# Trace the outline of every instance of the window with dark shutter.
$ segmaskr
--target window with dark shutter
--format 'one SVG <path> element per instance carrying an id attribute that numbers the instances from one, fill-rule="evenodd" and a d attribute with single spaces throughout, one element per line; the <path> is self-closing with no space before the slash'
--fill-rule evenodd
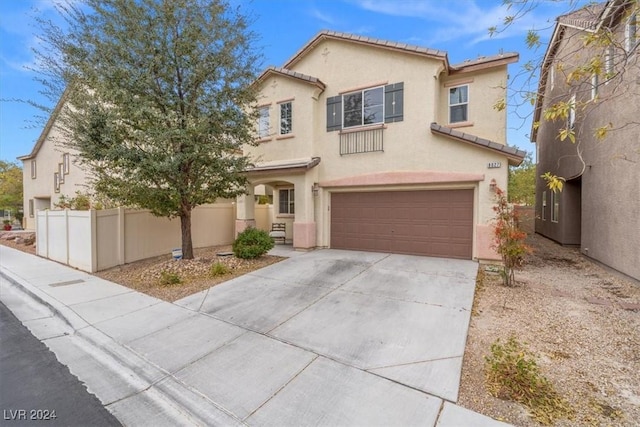
<path id="1" fill-rule="evenodd" d="M 392 84 L 385 86 L 385 116 L 384 123 L 390 123 L 397 122 L 403 120 L 403 82 Z"/>
<path id="2" fill-rule="evenodd" d="M 344 128 L 351 127 L 364 126 L 369 124 L 398 122 L 403 120 L 404 101 L 403 100 L 404 84 L 402 82 L 388 85 L 383 88 L 373 88 L 333 97 L 327 98 L 327 131 L 338 131 Z M 384 111 L 384 121 L 382 116 Z"/>
<path id="3" fill-rule="evenodd" d="M 342 96 L 336 96 L 334 97 L 327 98 L 327 131 L 337 131 L 341 130 L 342 126 Z"/>

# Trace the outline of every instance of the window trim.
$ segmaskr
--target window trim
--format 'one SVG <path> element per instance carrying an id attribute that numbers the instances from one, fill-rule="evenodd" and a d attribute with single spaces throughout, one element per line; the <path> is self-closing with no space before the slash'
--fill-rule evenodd
<path id="1" fill-rule="evenodd" d="M 448 109 L 448 123 L 450 124 L 465 123 L 469 122 L 469 107 L 470 95 L 469 84 L 460 84 L 462 85 L 453 86 L 448 88 L 449 90 L 447 95 Z M 451 102 L 451 91 L 458 88 L 463 88 L 461 87 L 466 87 L 466 102 L 464 102 L 453 104 Z M 452 107 L 460 106 L 462 105 L 466 105 L 466 114 L 464 119 L 460 121 L 452 122 Z"/>
<path id="2" fill-rule="evenodd" d="M 70 172 L 70 154 L 68 153 L 64 153 L 63 156 L 63 171 L 64 175 L 68 175 Z"/>
<path id="3" fill-rule="evenodd" d="M 543 191 L 542 194 L 542 204 L 541 217 L 542 221 L 546 221 L 546 217 L 547 197 L 547 191 Z"/>
<path id="4" fill-rule="evenodd" d="M 560 201 L 558 196 L 555 191 L 551 191 L 551 213 L 550 218 L 551 222 L 556 223 L 558 223 L 559 219 L 559 209 Z"/>
<path id="5" fill-rule="evenodd" d="M 614 72 L 614 59 L 615 53 L 613 44 L 606 47 L 605 54 L 605 77 L 606 79 L 604 84 L 607 85 L 613 76 Z"/>
<path id="6" fill-rule="evenodd" d="M 625 29 L 625 35 L 627 52 L 630 53 L 640 44 L 640 38 L 638 34 L 638 11 L 636 11 L 630 15 L 626 22 Z"/>
<path id="7" fill-rule="evenodd" d="M 258 119 L 258 139 L 265 139 L 270 137 L 270 105 L 264 105 L 259 107 L 258 108 L 259 112 Z M 267 126 L 263 129 L 262 127 L 264 123 Z M 266 115 L 263 116 L 263 112 L 266 112 Z"/>
<path id="8" fill-rule="evenodd" d="M 58 166 L 58 172 L 59 180 L 60 184 L 64 184 L 65 180 L 64 165 L 63 163 L 59 163 Z"/>
<path id="9" fill-rule="evenodd" d="M 279 136 L 289 136 L 293 134 L 293 101 L 289 100 L 290 101 L 284 101 L 278 104 L 280 112 L 279 117 Z M 283 107 L 289 104 L 289 118 L 288 116 L 289 124 L 289 132 L 283 132 L 283 126 L 282 128 L 283 118 Z"/>
<path id="10" fill-rule="evenodd" d="M 570 109 L 569 107 L 569 112 L 567 118 L 567 127 L 570 131 L 571 130 L 575 129 L 576 119 L 576 96 L 577 95 L 573 94 L 570 99 L 569 101 Z"/>
<path id="11" fill-rule="evenodd" d="M 55 193 L 59 193 L 60 191 L 60 181 L 59 172 L 54 172 L 54 187 Z"/>
<path id="12" fill-rule="evenodd" d="M 295 187 L 291 186 L 292 187 L 278 187 L 278 217 L 293 217 L 295 214 Z M 286 190 L 287 194 L 287 212 L 281 212 L 282 205 L 282 201 L 281 192 Z M 293 199 L 291 196 L 293 192 Z"/>
<path id="13" fill-rule="evenodd" d="M 32 218 L 34 217 L 35 213 L 35 203 L 34 199 L 29 199 L 28 201 L 29 217 Z"/>
<path id="14" fill-rule="evenodd" d="M 381 125 L 385 123 L 385 85 L 378 85 L 347 92 L 341 93 L 342 113 L 342 129 L 350 129 L 362 127 Z M 374 104 L 375 107 L 382 106 L 380 121 L 371 123 L 364 123 L 365 102 L 361 102 L 361 110 L 360 123 L 356 125 L 346 126 L 345 114 L 346 112 L 344 97 L 347 96 L 360 93 L 364 101 L 366 91 L 380 90 L 382 94 L 382 99 L 380 104 Z"/>
<path id="15" fill-rule="evenodd" d="M 31 179 L 36 179 L 37 177 L 37 164 L 35 159 L 34 159 L 32 160 L 31 161 Z"/>

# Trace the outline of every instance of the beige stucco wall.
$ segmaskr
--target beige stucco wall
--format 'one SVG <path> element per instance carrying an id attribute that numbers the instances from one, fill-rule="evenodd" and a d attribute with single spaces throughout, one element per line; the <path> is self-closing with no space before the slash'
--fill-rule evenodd
<path id="1" fill-rule="evenodd" d="M 441 94 L 437 111 L 437 123 L 444 125 L 454 127 L 458 130 L 502 144 L 506 144 L 506 114 L 502 111 L 498 111 L 492 107 L 496 102 L 506 97 L 507 77 L 507 65 L 481 71 L 446 76 L 441 76 L 440 83 Z M 469 91 L 468 121 L 463 125 L 449 123 L 449 88 L 462 85 L 468 85 Z"/>
<path id="2" fill-rule="evenodd" d="M 61 195 L 68 197 L 75 197 L 77 191 L 86 192 L 87 175 L 74 161 L 73 151 L 60 146 L 64 137 L 61 131 L 54 123 L 35 157 L 31 159 L 23 160 L 23 180 L 25 229 L 35 230 L 35 215 L 30 217 L 29 206 L 29 200 L 34 199 L 34 210 L 51 209 L 58 201 Z M 64 183 L 60 183 L 60 191 L 56 194 L 54 180 L 54 173 L 58 172 L 59 164 L 63 162 L 63 153 L 70 153 L 69 173 L 64 176 Z M 36 163 L 36 178 L 31 177 L 31 163 L 34 159 Z"/>
<path id="3" fill-rule="evenodd" d="M 491 180 L 506 191 L 508 162 L 506 156 L 478 147 L 432 134 L 429 127 L 432 122 L 448 125 L 448 91 L 451 83 L 464 82 L 469 84 L 469 125 L 459 130 L 501 143 L 506 143 L 506 114 L 490 107 L 505 94 L 507 66 L 448 77 L 442 72 L 443 64 L 441 60 L 329 39 L 321 42 L 291 67 L 293 71 L 316 77 L 327 86 L 321 94 L 313 85 L 285 76 L 271 76 L 263 82 L 260 104 L 276 107 L 278 100 L 294 99 L 293 122 L 294 136 L 286 139 L 269 138 L 256 147 L 245 148 L 254 158 L 266 161 L 320 157 L 321 163 L 303 175 L 277 177 L 296 187 L 296 221 L 317 223 L 316 236 L 317 246 L 330 247 L 330 225 L 331 193 L 337 191 L 362 191 L 473 188 L 475 193 L 474 235 L 485 233 L 493 216 L 494 194 L 490 188 Z M 384 124 L 384 151 L 340 156 L 340 131 L 326 132 L 326 99 L 348 91 L 404 82 L 403 100 L 404 104 L 403 121 Z M 474 173 L 484 177 L 480 181 L 439 184 L 400 185 L 376 187 L 323 188 L 316 197 L 309 191 L 314 182 L 323 182 L 386 171 L 424 171 Z M 271 108 L 271 125 L 276 127 L 280 109 Z M 488 168 L 489 162 L 501 162 L 501 168 Z M 275 221 L 293 223 L 293 218 L 280 217 Z M 274 210 L 277 218 L 278 201 L 274 191 Z M 474 246 L 474 258 L 482 252 Z M 264 183 L 259 178 L 253 183 Z M 293 228 L 288 226 L 287 233 Z"/>

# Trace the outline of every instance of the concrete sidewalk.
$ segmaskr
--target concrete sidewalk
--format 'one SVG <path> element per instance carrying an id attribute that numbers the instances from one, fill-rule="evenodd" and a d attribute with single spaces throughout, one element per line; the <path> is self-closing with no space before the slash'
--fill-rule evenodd
<path id="1" fill-rule="evenodd" d="M 214 318 L 187 303 L 171 304 L 51 261 L 5 247 L 0 245 L 0 298 L 35 336 L 42 340 L 124 425 L 138 426 L 153 425 L 342 425 L 505 426 L 505 424 L 460 407 L 440 397 L 397 382 L 294 343 L 290 334 L 270 335 L 251 325 L 241 323 Z M 295 259 L 304 260 L 304 253 Z"/>

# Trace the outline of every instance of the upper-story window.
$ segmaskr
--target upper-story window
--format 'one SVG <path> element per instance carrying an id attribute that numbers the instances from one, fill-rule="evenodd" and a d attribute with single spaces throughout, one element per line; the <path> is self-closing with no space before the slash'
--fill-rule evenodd
<path id="1" fill-rule="evenodd" d="M 70 154 L 68 153 L 64 153 L 63 156 L 63 172 L 65 175 L 69 174 L 70 170 Z"/>
<path id="2" fill-rule="evenodd" d="M 344 115 L 343 128 L 367 125 L 371 124 L 382 123 L 384 118 L 384 91 L 383 87 L 379 87 L 350 93 L 343 94 Z"/>
<path id="3" fill-rule="evenodd" d="M 258 134 L 259 138 L 265 138 L 269 136 L 269 106 L 264 106 L 259 108 L 258 130 Z"/>
<path id="4" fill-rule="evenodd" d="M 382 87 L 373 87 L 362 90 L 349 92 L 336 96 L 327 98 L 327 131 L 338 131 L 348 128 L 381 123 L 391 123 L 403 121 L 404 103 L 404 83 L 400 82 Z"/>
<path id="5" fill-rule="evenodd" d="M 292 133 L 292 102 L 285 102 L 280 104 L 280 135 L 286 135 Z"/>
<path id="6" fill-rule="evenodd" d="M 453 87 L 449 89 L 449 123 L 468 122 L 468 85 L 463 85 L 461 86 Z"/>
<path id="7" fill-rule="evenodd" d="M 613 77 L 614 73 L 614 47 L 612 43 L 611 45 L 607 46 L 605 52 L 605 84 L 607 84 L 609 80 Z"/>
<path id="8" fill-rule="evenodd" d="M 54 175 L 54 189 L 56 193 L 59 193 L 60 191 L 60 176 L 58 172 L 55 172 Z"/>
<path id="9" fill-rule="evenodd" d="M 37 177 L 37 167 L 36 160 L 31 160 L 31 178 L 34 179 Z"/>
<path id="10" fill-rule="evenodd" d="M 569 105 L 569 109 L 567 117 L 567 128 L 570 129 L 574 129 L 575 125 L 576 117 L 576 98 L 575 94 L 570 98 Z"/>
<path id="11" fill-rule="evenodd" d="M 640 37 L 638 23 L 638 11 L 632 13 L 627 21 L 625 32 L 626 32 L 626 43 L 627 51 L 631 52 L 637 46 L 640 41 Z"/>

